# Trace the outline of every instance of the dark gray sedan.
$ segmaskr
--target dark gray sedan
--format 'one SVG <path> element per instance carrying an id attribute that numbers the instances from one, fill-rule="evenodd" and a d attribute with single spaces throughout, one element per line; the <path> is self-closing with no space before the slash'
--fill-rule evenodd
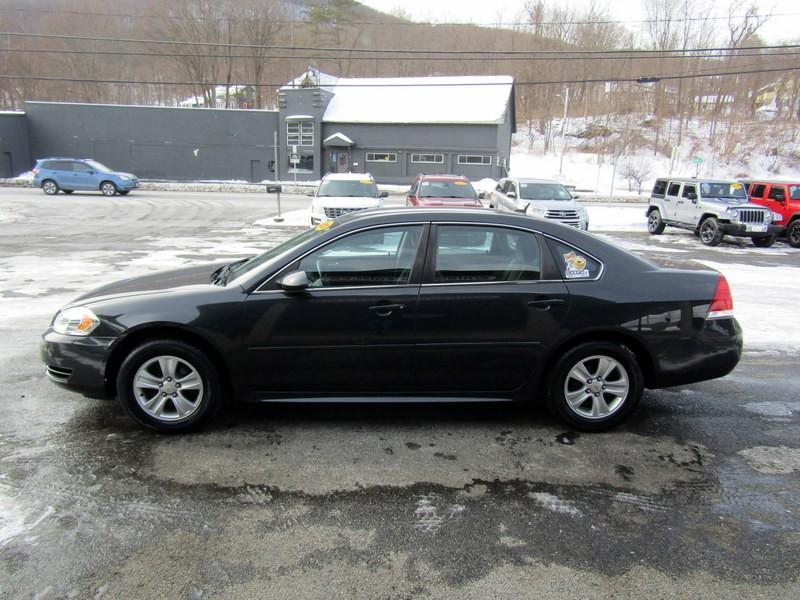
<path id="1" fill-rule="evenodd" d="M 226 402 L 321 401 L 421 402 L 506 401 L 543 402 L 575 428 L 597 431 L 617 424 L 634 409 L 644 390 L 717 378 L 731 372 L 741 356 L 742 340 L 727 282 L 717 271 L 663 269 L 581 230 L 543 220 L 485 210 L 403 209 L 358 212 L 317 226 L 260 255 L 230 264 L 201 266 L 121 281 L 89 292 L 62 309 L 43 336 L 42 357 L 51 381 L 90 396 L 118 397 L 128 413 L 142 425 L 163 431 L 182 431 L 209 421 Z"/>

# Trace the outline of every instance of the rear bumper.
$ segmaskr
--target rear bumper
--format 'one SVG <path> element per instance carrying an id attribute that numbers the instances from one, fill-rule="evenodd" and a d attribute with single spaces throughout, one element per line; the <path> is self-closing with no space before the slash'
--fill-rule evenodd
<path id="1" fill-rule="evenodd" d="M 657 357 L 655 371 L 647 382 L 647 388 L 658 388 L 682 385 L 723 377 L 731 372 L 737 365 L 741 357 L 743 345 L 743 337 L 741 328 L 735 318 L 730 318 L 706 320 L 700 333 L 696 336 L 670 345 L 670 350 Z"/>
<path id="2" fill-rule="evenodd" d="M 93 398 L 110 398 L 114 394 L 107 389 L 105 378 L 105 369 L 110 347 L 116 338 L 77 337 L 61 335 L 50 329 L 43 334 L 40 344 L 40 356 L 44 364 L 48 379 L 59 386 Z"/>
<path id="3" fill-rule="evenodd" d="M 745 225 L 740 223 L 719 223 L 720 229 L 724 234 L 729 235 L 743 237 L 765 237 L 771 235 L 779 236 L 782 228 L 775 225 L 767 225 L 767 226 L 765 231 L 748 231 Z"/>

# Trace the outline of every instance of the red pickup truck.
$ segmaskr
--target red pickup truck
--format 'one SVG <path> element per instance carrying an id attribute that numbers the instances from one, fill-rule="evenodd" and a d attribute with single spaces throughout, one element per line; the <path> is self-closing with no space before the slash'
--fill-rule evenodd
<path id="1" fill-rule="evenodd" d="M 770 208 L 780 219 L 774 218 L 773 224 L 783 228 L 778 237 L 785 236 L 788 243 L 795 248 L 800 247 L 800 182 L 774 181 L 761 181 L 753 180 L 745 183 L 751 202 Z"/>

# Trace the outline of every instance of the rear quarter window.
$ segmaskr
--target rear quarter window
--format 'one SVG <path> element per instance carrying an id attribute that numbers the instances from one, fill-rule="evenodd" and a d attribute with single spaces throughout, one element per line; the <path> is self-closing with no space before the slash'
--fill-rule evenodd
<path id="1" fill-rule="evenodd" d="M 659 197 L 664 197 L 667 187 L 667 180 L 656 180 L 655 184 L 652 191 L 652 196 Z"/>
<path id="2" fill-rule="evenodd" d="M 571 281 L 590 280 L 596 279 L 602 273 L 602 264 L 598 261 L 580 249 L 556 240 L 549 239 L 548 242 L 553 252 L 557 267 L 560 274 L 563 279 Z"/>

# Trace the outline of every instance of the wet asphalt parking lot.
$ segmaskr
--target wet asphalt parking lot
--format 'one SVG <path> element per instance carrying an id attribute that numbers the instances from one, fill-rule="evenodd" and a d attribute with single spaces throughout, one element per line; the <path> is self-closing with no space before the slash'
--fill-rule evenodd
<path id="1" fill-rule="evenodd" d="M 167 437 L 138 429 L 114 402 L 85 399 L 48 383 L 38 357 L 38 338 L 56 309 L 78 293 L 115 278 L 257 252 L 291 235 L 297 228 L 253 223 L 274 213 L 274 201 L 260 195 L 138 192 L 124 199 L 82 195 L 47 197 L 37 190 L 3 188 L 0 193 L 0 594 L 4 598 L 365 598 L 800 598 L 800 360 L 791 350 L 748 348 L 738 368 L 725 379 L 647 393 L 625 425 L 604 434 L 577 434 L 536 407 L 518 405 L 356 406 L 252 406 L 232 408 L 203 433 Z M 798 257 L 782 250 L 752 255 L 760 266 L 798 266 Z M 641 252 L 660 252 L 645 233 L 607 233 Z M 306 207 L 307 197 L 284 197 L 285 210 Z M 687 258 L 704 258 L 700 244 L 690 251 Z"/>

